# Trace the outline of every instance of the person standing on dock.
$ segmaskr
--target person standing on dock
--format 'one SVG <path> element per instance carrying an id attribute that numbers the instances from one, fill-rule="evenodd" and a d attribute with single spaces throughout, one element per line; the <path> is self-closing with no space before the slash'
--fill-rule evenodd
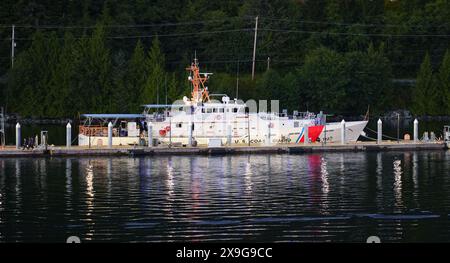
<path id="1" fill-rule="evenodd" d="M 29 139 L 29 146 L 33 151 L 34 147 L 34 139 L 35 138 L 31 137 Z"/>
<path id="2" fill-rule="evenodd" d="M 28 143 L 27 138 L 24 138 L 24 141 L 22 146 L 22 150 L 28 149 Z"/>

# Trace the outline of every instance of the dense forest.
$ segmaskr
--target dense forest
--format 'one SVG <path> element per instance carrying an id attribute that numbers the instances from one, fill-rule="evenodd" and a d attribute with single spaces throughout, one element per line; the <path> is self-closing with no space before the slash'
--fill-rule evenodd
<path id="1" fill-rule="evenodd" d="M 218 1 L 196 0 L 185 1 L 177 0 L 78 0 L 1 0 L 0 5 L 0 102 L 7 110 L 24 116 L 43 117 L 73 117 L 85 112 L 139 112 L 143 103 L 169 103 L 191 92 L 185 69 L 196 54 L 199 59 L 202 71 L 214 73 L 208 86 L 212 93 L 224 93 L 240 99 L 279 99 L 282 108 L 346 114 L 363 114 L 369 105 L 374 114 L 396 109 L 408 109 L 418 115 L 450 115 L 450 0 L 328 0 L 250 0 L 246 1 L 228 0 Z M 256 18 L 258 17 L 255 80 L 251 77 Z M 11 56 L 13 24 L 14 28 L 14 60 Z"/>

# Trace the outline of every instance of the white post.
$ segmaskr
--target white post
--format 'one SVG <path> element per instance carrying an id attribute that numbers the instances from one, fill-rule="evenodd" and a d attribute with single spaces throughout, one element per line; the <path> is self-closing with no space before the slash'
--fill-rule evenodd
<path id="1" fill-rule="evenodd" d="M 271 145 L 271 123 L 269 122 L 265 125 L 267 125 L 266 128 L 267 128 L 266 141 L 266 145 Z"/>
<path id="2" fill-rule="evenodd" d="M 71 126 L 70 121 L 66 126 L 66 146 L 67 148 L 71 147 L 72 140 L 71 137 L 72 136 L 71 133 Z"/>
<path id="3" fill-rule="evenodd" d="M 192 124 L 191 120 L 188 124 L 188 145 L 191 146 L 194 144 L 192 142 L 193 138 Z"/>
<path id="4" fill-rule="evenodd" d="M 231 124 L 228 124 L 227 127 L 227 143 L 230 147 L 231 146 L 232 140 L 232 129 Z"/>
<path id="5" fill-rule="evenodd" d="M 345 120 L 342 120 L 341 123 L 341 144 L 344 145 L 346 144 L 346 125 Z"/>
<path id="6" fill-rule="evenodd" d="M 147 122 L 148 134 L 148 147 L 153 147 L 153 128 L 151 122 Z"/>
<path id="7" fill-rule="evenodd" d="M 382 122 L 380 118 L 377 123 L 377 144 L 381 144 L 382 142 Z"/>
<path id="8" fill-rule="evenodd" d="M 416 118 L 414 121 L 414 135 L 413 133 L 414 142 L 417 143 L 418 141 L 418 136 L 419 132 L 418 125 L 418 121 Z"/>
<path id="9" fill-rule="evenodd" d="M 17 123 L 16 126 L 16 148 L 19 149 L 21 145 L 21 127 L 19 123 Z"/>
<path id="10" fill-rule="evenodd" d="M 112 134 L 113 124 L 110 122 L 109 121 L 108 128 L 108 148 L 112 148 L 112 140 L 113 142 Z"/>
<path id="11" fill-rule="evenodd" d="M 304 126 L 304 143 L 305 145 L 309 144 L 309 128 L 308 124 Z"/>

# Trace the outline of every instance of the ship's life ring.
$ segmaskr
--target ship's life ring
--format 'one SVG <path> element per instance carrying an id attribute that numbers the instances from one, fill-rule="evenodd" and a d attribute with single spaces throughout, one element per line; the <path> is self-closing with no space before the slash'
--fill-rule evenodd
<path id="1" fill-rule="evenodd" d="M 167 132 L 166 131 L 165 129 L 161 129 L 163 130 L 159 130 L 160 137 L 161 136 L 165 136 Z"/>
<path id="2" fill-rule="evenodd" d="M 171 129 L 170 126 L 166 126 L 165 129 L 166 132 L 170 132 Z"/>

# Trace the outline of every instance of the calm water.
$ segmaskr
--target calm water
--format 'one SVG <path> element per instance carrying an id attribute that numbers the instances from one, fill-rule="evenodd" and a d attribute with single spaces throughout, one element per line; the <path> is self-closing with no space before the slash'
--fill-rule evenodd
<path id="1" fill-rule="evenodd" d="M 123 158 L 49 159 L 0 159 L 0 242 L 24 241 L 51 242 L 64 242 L 68 236 L 77 235 L 84 241 L 122 241 L 340 241 L 363 242 L 369 235 L 378 235 L 384 241 L 450 241 L 450 152 L 424 152 L 362 153 L 345 153 L 298 155 L 263 155 Z"/>

